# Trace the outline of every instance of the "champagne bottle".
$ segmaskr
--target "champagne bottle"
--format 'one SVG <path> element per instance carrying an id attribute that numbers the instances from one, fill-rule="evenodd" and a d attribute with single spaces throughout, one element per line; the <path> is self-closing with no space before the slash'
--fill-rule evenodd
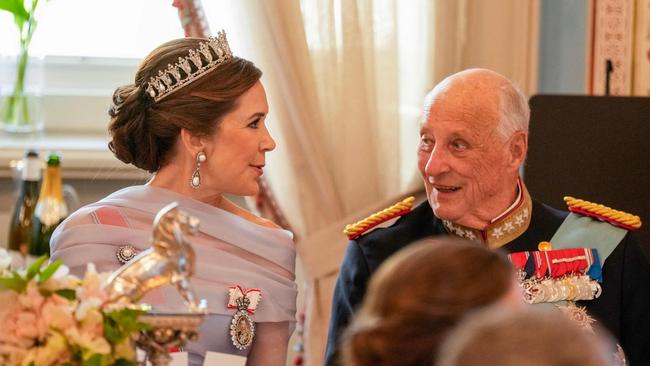
<path id="1" fill-rule="evenodd" d="M 32 233 L 33 214 L 37 203 L 39 193 L 38 189 L 41 173 L 41 162 L 37 152 L 30 150 L 24 155 L 22 166 L 22 181 L 19 195 L 10 224 L 8 249 L 20 252 L 23 256 L 27 255 Z"/>
<path id="2" fill-rule="evenodd" d="M 67 217 L 68 213 L 67 207 L 63 198 L 60 162 L 61 162 L 59 155 L 55 153 L 50 153 L 48 157 L 46 169 L 44 173 L 39 198 L 35 208 L 31 240 L 29 250 L 29 254 L 34 256 L 49 255 L 50 251 L 49 243 L 52 234 L 61 221 Z"/>

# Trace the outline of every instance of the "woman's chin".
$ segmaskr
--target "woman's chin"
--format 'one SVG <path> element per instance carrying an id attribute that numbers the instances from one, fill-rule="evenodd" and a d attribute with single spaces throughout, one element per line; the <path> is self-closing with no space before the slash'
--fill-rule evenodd
<path id="1" fill-rule="evenodd" d="M 260 190 L 259 184 L 256 181 L 255 184 L 247 187 L 241 187 L 241 189 L 234 190 L 231 192 L 227 192 L 233 195 L 240 196 L 254 196 L 258 194 Z"/>

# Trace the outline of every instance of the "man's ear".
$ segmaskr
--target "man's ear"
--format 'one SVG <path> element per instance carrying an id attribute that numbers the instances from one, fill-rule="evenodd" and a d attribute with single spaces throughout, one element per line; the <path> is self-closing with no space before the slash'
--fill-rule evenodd
<path id="1" fill-rule="evenodd" d="M 511 136 L 509 144 L 510 160 L 510 166 L 515 169 L 518 170 L 523 163 L 526 157 L 528 145 L 528 136 L 526 132 L 519 130 L 521 131 L 517 131 Z"/>
<path id="2" fill-rule="evenodd" d="M 194 134 L 188 130 L 182 127 L 180 134 L 181 145 L 191 156 L 195 157 L 199 151 L 203 151 L 204 147 L 202 140 L 198 135 Z"/>

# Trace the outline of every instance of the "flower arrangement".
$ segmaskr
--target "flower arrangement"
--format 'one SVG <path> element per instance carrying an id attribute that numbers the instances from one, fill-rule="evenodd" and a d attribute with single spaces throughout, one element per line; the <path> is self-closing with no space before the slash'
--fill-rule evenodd
<path id="1" fill-rule="evenodd" d="M 148 329 L 148 325 L 137 320 L 145 312 L 126 303 L 107 305 L 102 285 L 108 274 L 97 273 L 91 263 L 82 279 L 69 274 L 69 270 L 59 260 L 46 265 L 47 257 L 41 257 L 26 269 L 14 269 L 10 267 L 11 259 L 5 249 L 0 249 L 0 323 L 0 365 L 41 366 L 136 366 L 133 340 L 141 330 Z"/>

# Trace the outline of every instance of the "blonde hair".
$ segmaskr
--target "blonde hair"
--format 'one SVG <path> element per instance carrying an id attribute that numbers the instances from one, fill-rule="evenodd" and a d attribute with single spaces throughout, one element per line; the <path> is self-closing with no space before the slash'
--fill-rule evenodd
<path id="1" fill-rule="evenodd" d="M 557 308 L 529 308 L 515 312 L 507 312 L 502 309 L 493 308 L 473 315 L 464 320 L 449 336 L 447 341 L 442 346 L 437 366 L 477 366 L 482 365 L 517 366 L 561 366 L 570 365 L 593 366 L 612 365 L 614 348 L 610 348 L 604 339 L 582 329 L 565 315 L 561 314 Z"/>

